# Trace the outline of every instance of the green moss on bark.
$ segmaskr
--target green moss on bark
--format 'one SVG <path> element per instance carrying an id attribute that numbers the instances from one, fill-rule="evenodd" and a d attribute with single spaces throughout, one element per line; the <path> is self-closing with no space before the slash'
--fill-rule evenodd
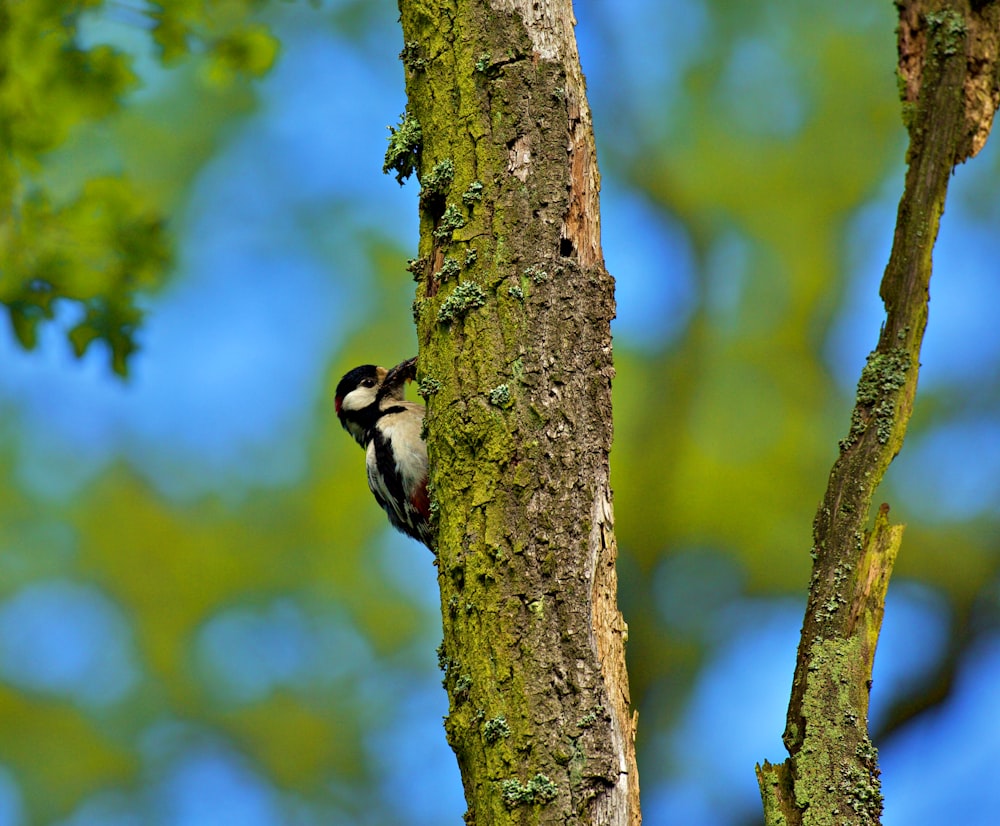
<path id="1" fill-rule="evenodd" d="M 795 803 L 803 811 L 802 822 L 811 826 L 841 826 L 848 811 L 855 815 L 845 822 L 869 826 L 879 822 L 882 806 L 879 777 L 867 731 L 868 682 L 870 675 L 866 653 L 862 648 L 868 642 L 857 636 L 847 638 L 820 640 L 809 650 L 813 673 L 807 684 L 803 700 L 803 717 L 806 723 L 796 761 Z"/>
<path id="2" fill-rule="evenodd" d="M 623 795 L 622 762 L 634 766 L 620 751 L 631 746 L 631 724 L 592 710 L 612 708 L 593 631 L 594 569 L 590 513 L 607 495 L 607 452 L 610 446 L 610 320 L 614 314 L 613 283 L 599 262 L 581 262 L 566 235 L 578 182 L 566 148 L 583 127 L 573 121 L 582 106 L 562 60 L 539 53 L 518 14 L 483 3 L 404 2 L 400 6 L 408 55 L 425 58 L 420 70 L 407 72 L 408 107 L 422 127 L 420 178 L 429 194 L 422 199 L 416 314 L 423 390 L 429 390 L 427 421 L 432 483 L 439 510 L 437 541 L 449 710 L 445 729 L 461 768 L 472 821 L 481 826 L 497 823 L 587 823 L 611 794 Z M 627 696 L 627 683 L 615 687 L 615 696 Z M 460 274 L 451 263 L 466 260 Z"/>

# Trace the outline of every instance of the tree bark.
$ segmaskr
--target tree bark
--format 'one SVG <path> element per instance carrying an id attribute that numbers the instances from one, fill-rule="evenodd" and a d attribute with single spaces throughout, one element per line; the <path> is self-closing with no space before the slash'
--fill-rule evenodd
<path id="1" fill-rule="evenodd" d="M 908 171 L 898 214 L 893 246 L 880 291 L 887 314 L 878 342 L 861 375 L 850 425 L 814 523 L 813 571 L 784 736 L 789 757 L 783 764 L 757 766 L 767 824 L 879 824 L 882 810 L 877 753 L 868 736 L 867 717 L 872 666 L 890 573 L 901 542 L 903 525 L 889 525 L 887 504 L 881 506 L 871 531 L 865 531 L 875 490 L 903 442 L 916 391 L 920 349 L 927 318 L 932 253 L 952 169 L 985 145 L 998 99 L 996 55 L 1000 44 L 1000 3 L 969 3 L 965 0 L 899 0 L 899 67 L 905 121 L 909 130 Z"/>
<path id="2" fill-rule="evenodd" d="M 387 166 L 403 179 L 413 168 L 420 180 L 421 254 L 410 264 L 418 283 L 414 312 L 418 330 L 420 390 L 428 401 L 427 432 L 444 634 L 440 658 L 450 702 L 445 732 L 461 767 L 470 824 L 540 823 L 639 824 L 638 782 L 624 648 L 627 630 L 616 605 L 616 555 L 608 465 L 612 433 L 611 413 L 613 281 L 604 268 L 599 231 L 599 177 L 570 0 L 400 0 L 409 109 L 391 138 Z"/>

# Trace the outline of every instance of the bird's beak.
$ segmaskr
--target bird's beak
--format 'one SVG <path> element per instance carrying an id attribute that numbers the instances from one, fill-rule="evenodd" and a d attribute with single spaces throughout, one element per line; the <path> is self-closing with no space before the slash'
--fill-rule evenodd
<path id="1" fill-rule="evenodd" d="M 402 387 L 406 381 L 414 380 L 416 373 L 416 356 L 397 365 L 389 370 L 384 380 L 384 383 Z"/>
<path id="2" fill-rule="evenodd" d="M 416 369 L 416 356 L 397 365 L 386 372 L 384 377 L 380 377 L 382 382 L 382 391 L 384 395 L 398 395 L 401 399 L 403 390 L 406 382 L 415 379 Z"/>

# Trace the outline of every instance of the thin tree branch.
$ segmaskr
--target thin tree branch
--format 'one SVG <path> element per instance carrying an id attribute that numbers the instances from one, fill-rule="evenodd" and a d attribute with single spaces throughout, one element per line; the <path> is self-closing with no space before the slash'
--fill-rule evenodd
<path id="1" fill-rule="evenodd" d="M 984 145 L 996 106 L 997 3 L 979 4 L 921 1 L 896 3 L 900 13 L 899 52 L 905 119 L 910 132 L 906 182 L 898 212 L 893 247 L 880 290 L 887 314 L 877 345 L 862 372 L 850 424 L 814 523 L 813 572 L 783 740 L 791 756 L 782 764 L 757 766 L 767 824 L 829 823 L 832 814 L 838 824 L 877 824 L 883 811 L 876 750 L 868 737 L 867 718 L 872 666 L 890 573 L 902 539 L 903 526 L 889 524 L 887 504 L 881 506 L 872 531 L 865 532 L 875 490 L 902 445 L 916 392 L 920 349 L 927 319 L 932 254 L 952 169 Z"/>

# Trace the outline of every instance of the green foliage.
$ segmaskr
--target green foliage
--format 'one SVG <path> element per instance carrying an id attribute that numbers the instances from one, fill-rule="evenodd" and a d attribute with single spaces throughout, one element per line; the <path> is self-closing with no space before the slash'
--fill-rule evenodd
<path id="1" fill-rule="evenodd" d="M 364 454 L 344 433 L 327 403 L 310 445 L 310 469 L 297 485 L 248 491 L 235 498 L 211 497 L 183 503 L 168 500 L 121 462 L 70 500 L 52 501 L 17 486 L 18 465 L 8 420 L 0 429 L 0 603 L 34 582 L 71 577 L 99 588 L 128 617 L 139 685 L 118 703 L 98 709 L 8 685 L 0 689 L 0 759 L 22 791 L 26 822 L 60 822 L 96 795 L 127 795 L 163 771 L 142 746 L 159 720 L 183 720 L 189 728 L 238 745 L 241 759 L 288 793 L 329 804 L 329 787 L 335 784 L 338 810 L 372 811 L 375 767 L 357 758 L 367 738 L 395 711 L 387 696 L 374 698 L 370 688 L 380 680 L 415 682 L 422 653 L 430 657 L 437 621 L 371 563 L 380 555 L 384 520 L 364 482 Z M 339 641 L 333 662 L 323 662 L 314 680 L 289 683 L 250 699 L 234 697 L 231 685 L 217 680 L 218 664 L 198 655 L 198 643 L 211 621 L 233 609 L 263 617 L 292 605 L 315 624 L 316 632 Z M 371 263 L 372 287 L 384 311 L 344 345 L 321 396 L 331 399 L 342 362 L 359 363 L 370 357 L 370 334 L 397 352 L 409 352 L 405 298 L 412 288 L 398 265 L 405 251 L 375 240 L 361 254 Z M 138 818 L 154 819 L 157 813 L 140 807 Z M 339 789 L 344 783 L 358 790 L 349 796 Z M 162 459 L 173 449 L 164 444 Z"/>
<path id="2" fill-rule="evenodd" d="M 196 44 L 203 47 L 208 58 L 207 74 L 214 82 L 229 83 L 238 75 L 253 77 L 261 76 L 271 68 L 277 56 L 278 42 L 264 26 L 248 21 L 248 14 L 256 7 L 263 5 L 262 0 L 238 0 L 226 3 L 209 0 L 182 0 L 178 2 L 161 3 L 147 11 L 149 18 L 153 21 L 152 38 L 159 48 L 161 60 L 166 64 L 172 64 L 188 56 Z"/>
<path id="3" fill-rule="evenodd" d="M 81 356 L 95 340 L 103 340 L 109 347 L 114 371 L 125 376 L 128 357 L 135 348 L 134 336 L 141 314 L 134 301 L 138 290 L 155 288 L 171 257 L 162 216 L 141 201 L 131 186 L 121 179 L 101 178 L 88 181 L 77 199 L 61 207 L 52 207 L 41 190 L 22 202 L 16 218 L 9 222 L 4 244 L 0 251 L 0 268 L 9 278 L 0 283 L 0 300 L 6 305 L 13 328 L 22 345 L 30 349 L 36 345 L 38 322 L 54 318 L 54 303 L 61 299 L 75 302 L 84 310 L 82 319 L 67 333 L 77 356 Z"/>
<path id="4" fill-rule="evenodd" d="M 712 33 L 687 59 L 674 93 L 659 85 L 602 116 L 599 100 L 594 106 L 604 179 L 623 174 L 659 213 L 680 221 L 691 244 L 690 313 L 662 345 L 633 348 L 623 334 L 615 341 L 615 443 L 611 459 L 624 614 L 629 624 L 628 662 L 633 697 L 647 698 L 640 729 L 649 766 L 667 762 L 652 741 L 681 715 L 707 656 L 703 629 L 713 628 L 724 600 L 803 594 L 809 579 L 811 526 L 841 439 L 849 432 L 853 394 L 831 379 L 829 342 L 838 315 L 850 311 L 849 286 L 860 272 L 880 272 L 891 236 L 876 245 L 859 226 L 872 204 L 891 202 L 901 193 L 905 141 L 894 80 L 894 9 L 853 1 L 836 7 L 813 2 L 784 8 L 778 25 L 765 4 L 711 3 Z M 945 593 L 959 616 L 977 602 L 982 584 L 996 576 L 995 558 L 983 531 L 995 531 L 995 517 L 938 524 L 901 492 L 896 464 L 877 495 L 908 528 L 893 581 L 917 580 Z M 904 461 L 931 425 L 961 426 L 963 404 L 953 386 L 919 390 Z M 791 91 L 771 82 L 733 94 L 735 54 L 748 43 L 763 44 L 779 61 Z M 763 100 L 793 98 L 801 117 L 782 133 L 759 114 Z M 862 394 L 899 379 L 902 363 L 867 370 Z M 875 322 L 858 349 L 872 349 L 880 332 Z M 965 173 L 995 182 L 996 168 Z M 948 547 L 952 565 L 940 565 L 940 547 Z M 660 94 L 671 100 L 669 106 L 647 106 Z M 616 260 L 609 252 L 608 266 L 616 276 Z"/>
<path id="5" fill-rule="evenodd" d="M 666 354 L 616 350 L 616 450 L 612 461 L 619 541 L 636 554 L 640 568 L 653 565 L 662 548 L 709 547 L 738 555 L 752 590 L 800 589 L 808 578 L 808 557 L 792 550 L 808 546 L 813 513 L 851 409 L 831 382 L 821 348 L 845 292 L 843 230 L 851 211 L 873 198 L 902 152 L 904 137 L 890 68 L 895 58 L 891 5 L 857 26 L 843 27 L 817 5 L 792 9 L 781 25 L 796 32 L 794 48 L 770 27 L 764 7 L 753 4 L 720 12 L 710 51 L 697 52 L 683 75 L 685 94 L 667 114 L 654 109 L 640 148 L 623 161 L 624 173 L 663 212 L 681 216 L 702 266 L 693 274 L 699 302 L 690 321 Z M 737 106 L 722 66 L 747 37 L 762 37 L 783 60 L 804 116 L 791 134 L 772 134 Z"/>
<path id="6" fill-rule="evenodd" d="M 85 15 L 94 20 L 105 8 L 100 0 L 59 3 L 29 0 L 0 7 L 0 156 L 0 297 L 18 341 L 29 350 L 37 344 L 39 324 L 54 319 L 62 304 L 76 307 L 76 319 L 66 333 L 74 353 L 80 357 L 98 340 L 106 345 L 112 370 L 124 377 L 142 318 L 138 298 L 162 285 L 172 260 L 166 208 L 127 169 L 127 161 L 121 156 L 105 176 L 82 176 L 76 169 L 62 170 L 52 159 L 94 128 L 123 123 L 125 100 L 139 85 L 131 55 L 106 43 L 83 47 L 80 32 Z M 238 77 L 260 76 L 273 64 L 278 44 L 264 28 L 245 19 L 255 3 L 234 1 L 222 10 L 209 0 L 190 1 L 149 8 L 145 13 L 153 20 L 152 35 L 165 62 L 177 62 L 198 42 L 204 47 L 205 77 L 214 84 L 230 84 Z"/>
<path id="7" fill-rule="evenodd" d="M 277 56 L 279 42 L 262 26 L 249 26 L 217 39 L 211 44 L 209 61 L 207 69 L 208 77 L 215 83 L 228 84 L 241 75 L 256 77 L 262 76 L 271 68 Z"/>

